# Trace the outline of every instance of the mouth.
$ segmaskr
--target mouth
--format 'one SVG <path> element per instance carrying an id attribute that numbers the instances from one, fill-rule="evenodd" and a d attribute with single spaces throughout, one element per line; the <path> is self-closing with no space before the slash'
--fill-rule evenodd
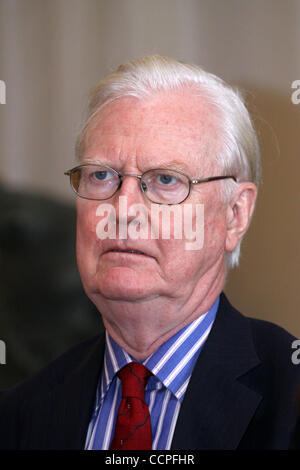
<path id="1" fill-rule="evenodd" d="M 108 252 L 112 252 L 123 253 L 136 254 L 138 255 L 149 256 L 144 253 L 138 250 L 134 250 L 130 249 L 126 250 L 118 249 L 111 249 L 113 250 L 109 250 Z"/>
<path id="2" fill-rule="evenodd" d="M 148 257 L 148 258 L 151 257 L 150 255 L 140 250 L 133 249 L 131 248 L 132 249 L 112 248 L 107 250 L 103 253 L 104 255 L 115 254 L 119 253 L 121 255 L 141 256 Z"/>
<path id="3" fill-rule="evenodd" d="M 132 241 L 128 241 L 126 242 L 122 240 L 110 241 L 112 240 L 104 240 L 101 249 L 103 255 L 111 256 L 111 259 L 119 257 L 119 259 L 124 258 L 124 263 L 126 259 L 132 258 L 132 261 L 134 258 L 143 257 L 151 258 L 155 257 L 151 249 L 146 246 L 139 243 L 135 243 Z"/>

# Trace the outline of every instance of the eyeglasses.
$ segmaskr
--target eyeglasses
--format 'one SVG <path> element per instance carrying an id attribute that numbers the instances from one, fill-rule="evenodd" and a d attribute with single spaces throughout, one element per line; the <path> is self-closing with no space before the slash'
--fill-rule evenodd
<path id="1" fill-rule="evenodd" d="M 149 169 L 141 175 L 121 173 L 105 165 L 87 163 L 74 167 L 63 174 L 70 176 L 70 184 L 75 193 L 82 198 L 92 200 L 105 200 L 110 198 L 120 189 L 125 176 L 129 176 L 138 178 L 140 182 L 140 188 L 147 198 L 153 203 L 170 205 L 182 203 L 189 196 L 191 189 L 191 185 L 230 178 L 237 182 L 236 177 L 232 176 L 216 176 L 203 179 L 195 179 L 191 180 L 188 176 L 178 171 L 167 169 Z"/>

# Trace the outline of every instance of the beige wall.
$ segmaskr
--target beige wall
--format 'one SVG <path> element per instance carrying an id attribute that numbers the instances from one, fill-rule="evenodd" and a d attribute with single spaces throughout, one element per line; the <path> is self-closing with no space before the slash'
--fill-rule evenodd
<path id="1" fill-rule="evenodd" d="M 196 63 L 247 90 L 251 107 L 260 133 L 263 161 L 263 182 L 253 224 L 243 247 L 241 267 L 230 274 L 226 289 L 232 302 L 246 314 L 274 321 L 300 337 L 298 288 L 299 280 L 299 149 L 300 107 L 291 103 L 291 82 L 300 78 L 300 0 L 294 0 L 146 0 L 0 0 L 0 79 L 7 83 L 7 103 L 0 106 L 0 178 L 9 185 L 28 188 L 53 194 L 60 198 L 70 200 L 72 195 L 62 172 L 74 163 L 73 148 L 75 136 L 81 122 L 88 88 L 120 63 L 132 58 L 151 53 L 157 53 Z"/>

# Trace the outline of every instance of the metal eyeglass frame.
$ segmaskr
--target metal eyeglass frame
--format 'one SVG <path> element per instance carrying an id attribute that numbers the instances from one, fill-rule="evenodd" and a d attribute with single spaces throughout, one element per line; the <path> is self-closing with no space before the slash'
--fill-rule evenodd
<path id="1" fill-rule="evenodd" d="M 109 199 L 116 194 L 121 187 L 123 181 L 122 178 L 126 176 L 130 176 L 138 178 L 140 181 L 140 187 L 143 193 L 147 198 L 147 199 L 156 204 L 165 204 L 153 201 L 146 195 L 147 188 L 144 182 L 142 180 L 143 176 L 150 171 L 157 170 L 161 170 L 172 171 L 180 174 L 188 180 L 189 184 L 189 190 L 187 195 L 181 202 L 177 203 L 168 203 L 165 205 L 171 205 L 180 204 L 186 200 L 190 194 L 191 190 L 191 185 L 209 182 L 224 179 L 232 179 L 237 183 L 237 178 L 231 175 L 225 176 L 219 176 L 209 177 L 202 179 L 191 179 L 184 173 L 180 171 L 167 168 L 152 168 L 146 171 L 142 175 L 132 174 L 127 174 L 121 173 L 114 169 L 106 165 L 102 165 L 98 163 L 84 163 L 64 172 L 64 175 L 70 176 L 70 183 L 71 187 L 75 194 L 84 199 L 91 200 L 105 200 Z M 72 183 L 72 173 L 82 167 L 86 167 L 87 166 L 96 166 L 108 168 L 117 174 L 119 178 L 119 184 L 114 193 L 106 198 L 91 198 L 83 196 L 78 193 L 74 187 Z M 143 188 L 143 182 L 145 186 Z"/>

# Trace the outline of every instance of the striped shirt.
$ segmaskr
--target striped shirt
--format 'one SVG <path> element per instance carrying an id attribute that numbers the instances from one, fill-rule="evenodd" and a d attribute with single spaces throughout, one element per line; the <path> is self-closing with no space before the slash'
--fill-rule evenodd
<path id="1" fill-rule="evenodd" d="M 145 400 L 149 408 L 151 418 L 152 438 L 152 450 L 166 450 L 170 449 L 178 415 L 195 363 L 212 327 L 218 307 L 219 301 L 219 296 L 209 311 L 202 315 L 179 331 L 158 348 L 152 355 L 142 362 L 153 374 L 149 379 L 145 389 Z M 108 450 L 114 434 L 114 430 L 117 414 L 121 399 L 121 382 L 116 373 L 127 364 L 135 360 L 106 333 L 106 344 L 103 370 L 97 390 L 94 410 L 88 430 L 85 447 L 88 450 L 97 449 Z"/>

